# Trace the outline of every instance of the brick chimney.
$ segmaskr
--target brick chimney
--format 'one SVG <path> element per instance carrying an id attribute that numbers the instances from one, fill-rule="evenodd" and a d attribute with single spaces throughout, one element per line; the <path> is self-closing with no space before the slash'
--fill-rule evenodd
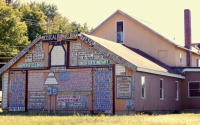
<path id="1" fill-rule="evenodd" d="M 190 49 L 191 49 L 191 21 L 190 10 L 189 9 L 185 9 L 184 12 L 184 25 L 185 39 L 185 48 Z M 191 61 L 193 60 L 191 59 L 192 55 L 191 52 L 187 51 L 186 60 L 186 66 L 190 67 L 192 63 Z"/>

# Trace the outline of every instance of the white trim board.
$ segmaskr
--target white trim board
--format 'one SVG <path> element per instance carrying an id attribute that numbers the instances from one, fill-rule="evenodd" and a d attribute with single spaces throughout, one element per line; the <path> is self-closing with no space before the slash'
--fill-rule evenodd
<path id="1" fill-rule="evenodd" d="M 192 68 L 187 68 L 183 70 L 182 73 L 185 74 L 185 72 L 189 72 L 187 71 L 192 72 L 200 72 L 200 68 L 196 69 Z"/>
<path id="2" fill-rule="evenodd" d="M 171 73 L 162 72 L 148 69 L 140 68 L 138 67 L 136 71 L 139 71 L 148 73 L 155 74 L 159 75 L 172 77 L 177 78 L 185 79 L 185 76 L 180 75 Z"/>

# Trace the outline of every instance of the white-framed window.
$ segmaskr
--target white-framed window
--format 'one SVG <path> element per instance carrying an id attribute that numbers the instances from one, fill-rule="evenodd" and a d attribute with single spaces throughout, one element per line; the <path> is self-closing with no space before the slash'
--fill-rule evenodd
<path id="1" fill-rule="evenodd" d="M 141 98 L 144 99 L 146 98 L 146 81 L 145 76 L 141 76 Z"/>
<path id="2" fill-rule="evenodd" d="M 124 21 L 117 21 L 116 24 L 116 42 L 119 43 L 124 43 Z"/>
<path id="3" fill-rule="evenodd" d="M 178 102 L 179 98 L 179 85 L 178 81 L 175 81 L 175 97 L 176 95 L 175 100 L 177 100 Z"/>
<path id="4" fill-rule="evenodd" d="M 183 64 L 182 52 L 181 54 L 180 52 L 180 63 Z"/>
<path id="5" fill-rule="evenodd" d="M 191 98 L 200 98 L 200 81 L 190 81 L 192 82 L 188 82 L 188 97 Z"/>
<path id="6" fill-rule="evenodd" d="M 163 79 L 160 79 L 160 100 L 164 100 L 164 86 Z"/>
<path id="7" fill-rule="evenodd" d="M 197 59 L 196 63 L 198 68 L 199 66 L 200 68 L 200 59 Z"/>

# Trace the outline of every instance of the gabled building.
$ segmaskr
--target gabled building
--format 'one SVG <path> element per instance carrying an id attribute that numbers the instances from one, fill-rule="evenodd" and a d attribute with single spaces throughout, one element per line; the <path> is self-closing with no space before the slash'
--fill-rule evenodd
<path id="1" fill-rule="evenodd" d="M 118 10 L 96 28 L 89 35 L 81 33 L 77 34 L 73 33 L 67 34 L 46 34 L 39 36 L 33 41 L 23 50 L 0 69 L 2 76 L 3 95 L 2 108 L 5 111 L 24 111 L 69 112 L 108 113 L 112 114 L 127 113 L 138 111 L 171 111 L 187 109 L 199 109 L 200 95 L 200 84 L 198 76 L 200 69 L 196 67 L 196 60 L 200 57 L 198 53 L 198 44 L 193 44 L 187 48 L 179 46 L 125 13 Z M 186 43 L 191 44 L 190 38 L 186 36 Z M 190 34 L 190 30 L 186 30 L 186 34 Z"/>

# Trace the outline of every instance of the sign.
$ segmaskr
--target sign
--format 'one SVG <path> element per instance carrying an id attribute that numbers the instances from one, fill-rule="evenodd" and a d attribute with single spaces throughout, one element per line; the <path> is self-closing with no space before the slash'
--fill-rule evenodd
<path id="1" fill-rule="evenodd" d="M 125 66 L 119 65 L 121 64 L 116 64 L 115 66 L 116 70 L 115 68 L 116 74 L 117 75 L 125 75 L 126 73 Z"/>
<path id="2" fill-rule="evenodd" d="M 78 91 L 80 92 L 58 92 L 58 95 L 91 95 L 91 91 L 86 92 L 88 91 L 82 92 Z"/>
<path id="3" fill-rule="evenodd" d="M 110 60 L 82 60 L 84 61 L 80 61 L 80 65 L 106 65 L 110 64 Z"/>
<path id="4" fill-rule="evenodd" d="M 28 102 L 28 109 L 44 109 L 47 101 L 46 97 L 46 93 L 44 92 L 30 92 Z"/>
<path id="5" fill-rule="evenodd" d="M 25 74 L 24 76 L 23 72 L 19 72 L 19 73 L 10 74 L 10 79 L 11 77 L 10 84 L 10 93 L 9 98 L 10 96 L 9 101 L 10 101 L 9 104 L 9 111 L 25 111 Z"/>
<path id="6" fill-rule="evenodd" d="M 34 51 L 37 52 L 43 52 L 42 43 L 43 42 L 37 42 L 39 43 L 35 44 L 35 47 Z"/>
<path id="7" fill-rule="evenodd" d="M 50 41 L 57 41 L 57 34 L 43 34 L 41 35 L 42 39 L 43 42 Z"/>
<path id="8" fill-rule="evenodd" d="M 117 98 L 131 98 L 131 77 L 117 77 Z"/>
<path id="9" fill-rule="evenodd" d="M 2 89 L 3 87 L 2 94 L 2 109 L 3 109 L 7 108 L 8 104 L 8 73 L 4 73 L 3 78 L 3 79 L 2 83 L 3 81 Z"/>
<path id="10" fill-rule="evenodd" d="M 25 107 L 9 107 L 9 111 L 25 111 Z"/>
<path id="11" fill-rule="evenodd" d="M 79 59 L 93 59 L 93 52 L 79 52 Z"/>
<path id="12" fill-rule="evenodd" d="M 94 73 L 94 78 L 93 100 L 93 107 L 95 112 L 107 112 L 112 113 L 113 107 L 113 89 L 112 74 L 112 70 L 107 68 L 107 71 L 105 67 L 105 69 L 99 68 L 94 69 L 92 69 L 97 71 L 93 71 Z"/>
<path id="13" fill-rule="evenodd" d="M 73 51 L 80 51 L 82 47 L 81 44 L 81 42 L 74 42 L 73 41 L 72 46 Z"/>
<path id="14" fill-rule="evenodd" d="M 78 33 L 69 33 L 67 34 L 62 34 L 62 40 L 64 40 L 77 39 L 78 37 Z"/>
<path id="15" fill-rule="evenodd" d="M 34 62 L 32 63 L 26 63 L 18 64 L 18 68 L 31 68 L 40 67 L 44 67 L 44 63 L 42 62 Z"/>
<path id="16" fill-rule="evenodd" d="M 25 57 L 25 62 L 32 62 L 32 54 L 26 54 Z"/>
<path id="17" fill-rule="evenodd" d="M 78 95 L 58 95 L 57 97 L 57 101 L 60 102 L 80 102 L 80 96 Z"/>
<path id="18" fill-rule="evenodd" d="M 51 67 L 50 70 L 52 72 L 66 72 L 66 67 Z"/>
<path id="19" fill-rule="evenodd" d="M 105 56 L 99 52 L 94 52 L 94 59 L 103 59 Z"/>
<path id="20" fill-rule="evenodd" d="M 51 52 L 51 66 L 56 65 L 65 65 L 65 52 L 62 46 L 54 46 Z"/>
<path id="21" fill-rule="evenodd" d="M 44 53 L 36 53 L 38 54 L 34 53 L 33 56 L 33 61 L 43 61 L 44 59 Z"/>
<path id="22" fill-rule="evenodd" d="M 69 33 L 67 34 L 43 34 L 42 36 L 42 40 L 43 42 L 54 41 L 60 41 L 64 40 L 77 39 L 78 37 L 78 33 Z"/>

